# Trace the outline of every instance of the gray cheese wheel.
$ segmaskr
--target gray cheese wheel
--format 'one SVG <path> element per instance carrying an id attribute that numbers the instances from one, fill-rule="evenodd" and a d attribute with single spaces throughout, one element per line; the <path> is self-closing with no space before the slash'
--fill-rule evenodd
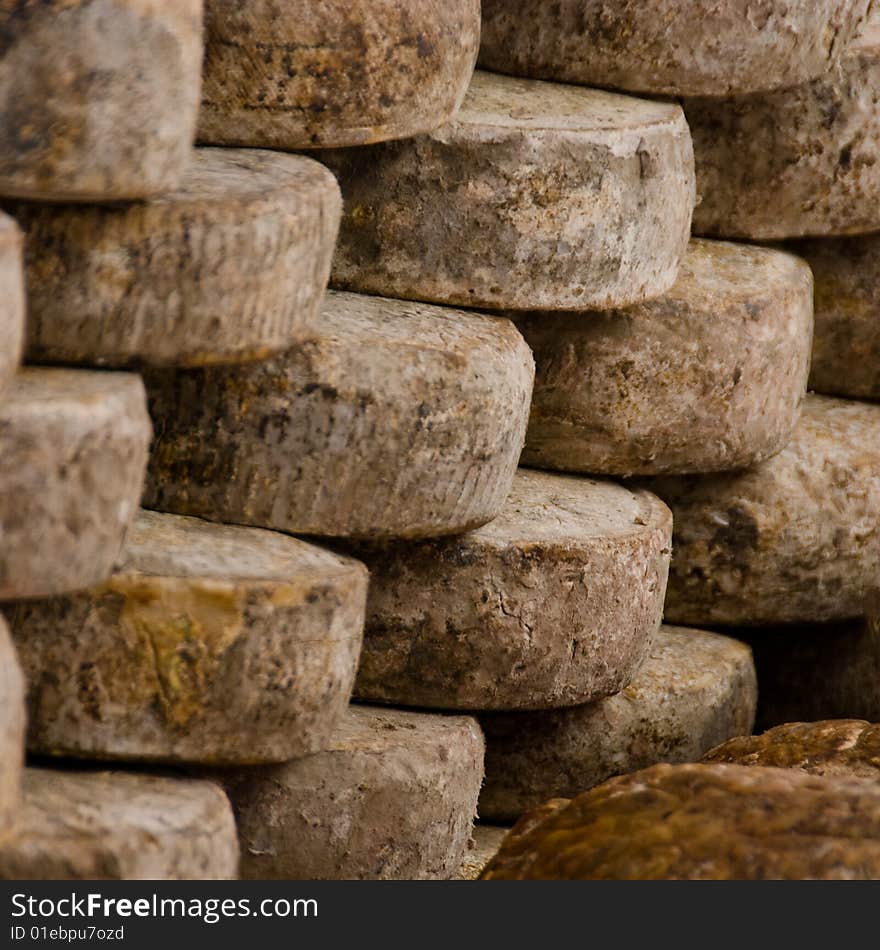
<path id="1" fill-rule="evenodd" d="M 18 834 L 0 845 L 0 880 L 217 880 L 237 878 L 238 846 L 232 809 L 222 790 L 211 781 L 181 778 L 170 778 L 122 772 L 79 772 L 29 768 L 24 774 L 24 800 Z"/>
<path id="2" fill-rule="evenodd" d="M 880 406 L 809 395 L 791 443 L 775 457 L 743 472 L 700 476 L 667 476 L 643 482 L 672 508 L 675 526 L 674 547 L 665 611 L 668 622 L 689 625 L 762 625 L 842 619 L 862 615 L 866 598 L 879 590 L 880 534 L 876 529 L 880 513 Z"/>
<path id="3" fill-rule="evenodd" d="M 25 260 L 28 296 L 27 355 L 29 361 L 118 366 L 135 364 L 190 365 L 245 361 L 285 349 L 313 329 L 329 274 L 341 208 L 338 186 L 326 168 L 311 159 L 256 150 L 197 149 L 180 187 L 148 202 L 113 207 L 7 204 L 26 232 Z"/>
<path id="4" fill-rule="evenodd" d="M 729 738 L 752 732 L 758 695 L 755 670 L 749 648 L 734 639 L 705 631 L 665 626 L 659 632 L 644 663 L 624 691 L 599 702 L 564 710 L 484 715 L 480 719 L 486 738 L 486 774 L 479 804 L 480 818 L 491 821 L 513 820 L 552 797 L 572 797 L 616 775 L 633 772 L 660 762 L 680 763 L 698 760 L 705 752 Z"/>
<path id="5" fill-rule="evenodd" d="M 452 120 L 429 135 L 363 149 L 321 152 L 319 156 L 337 175 L 346 202 L 331 281 L 341 289 L 466 306 L 561 309 L 620 306 L 659 295 L 671 286 L 687 244 L 694 198 L 693 156 L 689 132 L 678 104 L 639 100 L 599 91 L 504 77 L 477 71 L 461 110 Z"/>
<path id="6" fill-rule="evenodd" d="M 524 438 L 533 379 L 531 351 L 509 321 L 496 317 L 350 294 L 329 294 L 315 338 L 268 362 L 248 367 L 149 373 L 146 378 L 157 431 L 146 498 L 148 507 L 305 534 L 364 537 L 419 537 L 450 534 L 481 525 L 497 515 L 511 485 Z"/>
<path id="7" fill-rule="evenodd" d="M 353 706 L 338 728 L 330 747 L 324 752 L 280 766 L 236 772 L 223 778 L 236 812 L 242 852 L 241 876 L 246 879 L 342 879 L 393 880 L 448 879 L 456 874 L 468 849 L 483 771 L 484 742 L 475 719 Z"/>
<path id="8" fill-rule="evenodd" d="M 188 162 L 196 128 L 203 49 L 201 0 L 25 0 L 1 5 L 0 22 L 0 194 L 44 201 L 111 201 L 149 197 L 177 187 Z"/>
<path id="9" fill-rule="evenodd" d="M 813 271 L 815 286 L 815 326 L 809 386 L 818 392 L 860 399 L 880 399 L 880 259 L 880 235 L 860 235 L 841 238 L 812 239 L 793 243 L 790 249 L 805 258 Z"/>
<path id="10" fill-rule="evenodd" d="M 515 320 L 536 356 L 536 380 L 523 463 L 555 470 L 623 475 L 706 472 L 747 467 L 780 451 L 791 438 L 806 389 L 812 325 L 812 283 L 809 268 L 796 258 L 772 250 L 697 239 L 691 242 L 674 287 L 659 299 L 621 310 L 592 313 L 532 313 Z"/>
<path id="11" fill-rule="evenodd" d="M 0 614 L 0 847 L 19 820 L 21 805 L 21 786 L 24 763 L 25 708 L 25 682 L 6 623 Z"/>
<path id="12" fill-rule="evenodd" d="M 0 400 L 10 385 L 22 355 L 25 327 L 25 301 L 23 263 L 23 244 L 21 232 L 14 221 L 0 212 Z"/>
<path id="13" fill-rule="evenodd" d="M 366 636 L 354 695 L 364 700 L 447 709 L 543 709 L 589 702 L 617 692 L 632 679 L 660 623 L 670 552 L 671 519 L 668 509 L 654 496 L 609 482 L 552 475 L 521 468 L 505 506 L 495 520 L 479 530 L 452 539 L 357 549 L 370 568 Z"/>
<path id="14" fill-rule="evenodd" d="M 720 100 L 694 99 L 683 102 L 692 134 L 700 199 L 694 213 L 694 233 L 708 236 L 768 240 L 789 237 L 835 235 L 880 230 L 880 11 L 830 72 L 811 82 L 767 93 Z"/>
<path id="15" fill-rule="evenodd" d="M 14 378 L 12 386 L 0 403 L 0 537 L 0 600 L 48 596 L 97 584 L 108 577 L 122 546 L 124 534 L 137 509 L 143 488 L 151 430 L 143 384 L 137 375 L 76 370 L 25 368 Z"/>
<path id="16" fill-rule="evenodd" d="M 483 0 L 483 32 L 479 59 L 484 68 L 517 75 L 666 95 L 721 96 L 794 85 L 825 73 L 835 63 L 866 16 L 869 0 L 788 0 L 783 4 L 768 0 L 632 0 L 628 2 L 599 0 Z"/>
<path id="17" fill-rule="evenodd" d="M 205 143 L 286 149 L 351 146 L 418 135 L 445 123 L 459 107 L 473 70 L 479 44 L 480 23 L 479 0 L 322 0 L 280 4 L 277 0 L 205 0 L 206 50 L 199 138 Z"/>
<path id="18" fill-rule="evenodd" d="M 132 525 L 116 571 L 105 584 L 81 593 L 13 605 L 6 611 L 29 684 L 29 749 L 35 753 L 103 759 L 213 763 L 280 762 L 323 749 L 348 703 L 362 640 L 367 573 L 357 562 L 283 535 L 252 528 L 216 525 L 195 519 L 142 511 Z"/>

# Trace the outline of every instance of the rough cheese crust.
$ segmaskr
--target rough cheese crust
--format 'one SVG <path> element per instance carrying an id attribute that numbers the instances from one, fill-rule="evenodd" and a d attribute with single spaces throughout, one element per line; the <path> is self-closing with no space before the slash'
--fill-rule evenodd
<path id="1" fill-rule="evenodd" d="M 524 309 L 576 309 L 620 306 L 662 294 L 672 284 L 688 239 L 694 196 L 693 157 L 689 133 L 679 105 L 633 99 L 604 92 L 498 76 L 477 71 L 461 109 L 446 125 L 415 139 L 363 149 L 319 152 L 339 180 L 346 205 L 331 280 L 341 289 L 466 306 Z"/>
<path id="2" fill-rule="evenodd" d="M 206 52 L 198 138 L 205 143 L 287 149 L 352 146 L 422 134 L 446 122 L 461 104 L 475 64 L 480 34 L 479 0 L 336 0 L 309 0 L 291 5 L 271 0 L 206 0 Z"/>
<path id="3" fill-rule="evenodd" d="M 21 786 L 24 760 L 25 704 L 25 683 L 21 668 L 5 621 L 0 614 L 0 846 L 14 830 L 19 821 L 21 809 Z"/>
<path id="4" fill-rule="evenodd" d="M 201 0 L 3 0 L 0 11 L 0 194 L 43 201 L 118 201 L 152 196 L 177 187 L 188 161 L 195 134 L 203 51 Z"/>
<path id="5" fill-rule="evenodd" d="M 23 240 L 20 230 L 12 219 L 0 212 L 0 400 L 10 385 L 20 361 L 23 346 L 25 327 L 25 300 L 23 262 Z"/>

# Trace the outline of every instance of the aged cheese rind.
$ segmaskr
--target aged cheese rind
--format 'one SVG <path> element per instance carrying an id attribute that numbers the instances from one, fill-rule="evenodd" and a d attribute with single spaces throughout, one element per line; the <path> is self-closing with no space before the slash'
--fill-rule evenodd
<path id="1" fill-rule="evenodd" d="M 514 820 L 552 797 L 573 797 L 615 775 L 633 772 L 660 762 L 675 763 L 697 761 L 705 752 L 726 739 L 752 732 L 758 695 L 755 671 L 749 647 L 733 639 L 705 631 L 665 626 L 660 629 L 643 664 L 623 691 L 600 702 L 568 709 L 506 714 L 486 714 L 479 718 L 486 737 L 486 773 L 479 805 L 481 819 L 492 821 Z"/>
<path id="2" fill-rule="evenodd" d="M 672 284 L 688 239 L 694 195 L 693 160 L 690 136 L 679 105 L 634 99 L 604 92 L 503 77 L 477 71 L 461 110 L 451 121 L 428 135 L 365 149 L 320 152 L 319 157 L 337 174 L 346 204 L 331 280 L 339 289 L 467 306 L 557 310 L 621 306 L 664 293 Z"/>
<path id="3" fill-rule="evenodd" d="M 197 117 L 203 49 L 201 0 L 21 0 L 2 4 L 0 16 L 0 195 L 47 201 L 113 201 L 148 197 L 176 187 L 190 158 Z"/>
<path id="4" fill-rule="evenodd" d="M 25 682 L 6 623 L 0 614 L 0 846 L 18 823 L 21 807 L 21 787 L 24 762 L 25 710 Z"/>
<path id="5" fill-rule="evenodd" d="M 293 5 L 270 0 L 206 0 L 206 51 L 198 138 L 205 143 L 287 149 L 352 146 L 422 134 L 446 122 L 460 106 L 475 64 L 480 34 L 479 0 L 406 0 L 311 0 Z"/>
<path id="6" fill-rule="evenodd" d="M 0 845 L 0 880 L 217 880 L 237 878 L 238 845 L 232 809 L 221 788 L 210 781 L 119 772 L 82 772 L 29 768 L 24 773 L 24 798 L 18 833 Z"/>
<path id="7" fill-rule="evenodd" d="M 14 378 L 11 388 L 0 402 L 0 537 L 0 600 L 48 596 L 95 585 L 108 577 L 121 548 L 127 526 L 137 510 L 143 487 L 151 430 L 143 384 L 136 374 L 24 367 Z"/>
<path id="8" fill-rule="evenodd" d="M 789 0 L 784 4 L 746 0 L 661 0 L 607 3 L 603 0 L 561 0 L 550 5 L 543 0 L 482 0 L 483 30 L 479 61 L 485 68 L 516 75 L 657 94 L 721 96 L 794 85 L 826 73 L 841 55 L 864 20 L 870 0 Z"/>
<path id="9" fill-rule="evenodd" d="M 831 72 L 808 83 L 768 93 L 721 100 L 696 99 L 683 101 L 692 135 L 700 200 L 694 212 L 693 233 L 709 236 L 763 240 L 805 236 L 840 235 L 880 230 L 880 17 L 876 16 Z"/>
<path id="10" fill-rule="evenodd" d="M 699 240 L 692 240 L 673 288 L 660 298 L 622 310 L 588 313 L 532 313 L 513 318 L 536 355 L 536 380 L 523 463 L 554 470 L 625 475 L 722 471 L 750 466 L 780 451 L 791 437 L 806 389 L 812 326 L 812 283 L 809 268 L 793 256 L 762 248 Z"/>
<path id="11" fill-rule="evenodd" d="M 671 521 L 667 508 L 652 495 L 603 481 L 580 479 L 521 469 L 503 509 L 494 521 L 472 533 L 444 540 L 356 548 L 371 572 L 365 641 L 354 694 L 364 700 L 446 709 L 539 709 L 588 703 L 626 687 L 641 662 L 660 623 L 669 556 Z"/>
<path id="12" fill-rule="evenodd" d="M 483 879 L 544 879 L 727 880 L 874 879 L 880 876 L 880 792 L 876 780 L 820 777 L 794 770 L 717 764 L 663 765 L 611 780 L 567 803 L 561 801 L 536 821 L 526 817 L 505 840 L 501 850 L 483 874 Z"/>
<path id="13" fill-rule="evenodd" d="M 472 829 L 483 770 L 484 740 L 475 719 L 352 706 L 326 751 L 284 765 L 231 773 L 223 778 L 237 815 L 242 855 L 241 875 L 246 879 L 370 879 L 395 880 L 448 879 L 456 874 L 466 853 Z"/>
<path id="14" fill-rule="evenodd" d="M 0 400 L 9 387 L 19 364 L 23 347 L 25 327 L 25 302 L 23 260 L 23 240 L 20 230 L 12 219 L 0 212 Z"/>
<path id="15" fill-rule="evenodd" d="M 743 472 L 698 476 L 665 476 L 642 483 L 662 498 L 673 510 L 675 533 L 665 612 L 667 622 L 688 625 L 765 625 L 845 619 L 863 614 L 866 599 L 879 591 L 880 533 L 875 529 L 880 515 L 880 406 L 811 395 L 805 398 L 803 412 L 792 440 L 777 456 Z"/>
<path id="16" fill-rule="evenodd" d="M 27 358 L 33 362 L 120 366 L 143 364 L 194 365 L 247 361 L 284 349 L 313 330 L 329 275 L 341 208 L 339 188 L 325 167 L 307 158 L 256 150 L 197 149 L 180 187 L 148 202 L 113 207 L 41 205 L 25 202 L 7 205 L 26 231 L 25 261 L 28 295 Z"/>
<path id="17" fill-rule="evenodd" d="M 265 363 L 242 367 L 148 373 L 146 379 L 157 431 L 146 499 L 147 507 L 305 534 L 358 537 L 424 537 L 459 532 L 485 523 L 496 515 L 511 485 L 524 438 L 534 373 L 530 350 L 512 325 L 502 318 L 348 294 L 329 294 L 315 338 Z"/>
<path id="18" fill-rule="evenodd" d="M 87 591 L 43 601 L 26 601 L 6 611 L 28 680 L 29 749 L 33 753 L 103 759 L 213 763 L 259 763 L 284 761 L 323 749 L 348 703 L 361 647 L 367 580 L 365 568 L 356 562 L 281 534 L 143 511 L 132 525 L 116 571 L 105 584 Z"/>

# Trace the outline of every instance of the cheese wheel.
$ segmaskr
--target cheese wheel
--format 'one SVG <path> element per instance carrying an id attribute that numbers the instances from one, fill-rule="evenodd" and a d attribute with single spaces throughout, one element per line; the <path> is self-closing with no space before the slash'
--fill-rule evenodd
<path id="1" fill-rule="evenodd" d="M 775 457 L 743 472 L 701 476 L 668 476 L 645 480 L 644 485 L 659 495 L 672 508 L 675 530 L 665 612 L 667 622 L 689 625 L 763 625 L 843 619 L 863 614 L 866 598 L 879 591 L 880 533 L 875 529 L 880 517 L 880 406 L 809 395 L 791 443 Z"/>
<path id="2" fill-rule="evenodd" d="M 149 202 L 113 207 L 8 204 L 26 232 L 26 273 L 29 305 L 27 358 L 35 362 L 120 366 L 136 364 L 193 365 L 247 361 L 286 348 L 313 330 L 328 278 L 341 208 L 338 186 L 324 167 L 308 158 L 254 150 L 198 149 L 179 187 Z"/>
<path id="3" fill-rule="evenodd" d="M 17 824 L 21 807 L 21 785 L 24 762 L 25 704 L 25 683 L 21 668 L 5 621 L 0 614 L 0 846 Z"/>
<path id="4" fill-rule="evenodd" d="M 706 472 L 747 467 L 777 453 L 790 440 L 806 389 L 812 329 L 812 282 L 808 266 L 793 257 L 770 249 L 698 240 L 692 241 L 675 285 L 661 298 L 622 310 L 588 313 L 530 313 L 515 320 L 536 356 L 536 380 L 523 463 L 543 468 L 617 475 Z"/>
<path id="5" fill-rule="evenodd" d="M 143 486 L 151 429 L 142 382 L 136 375 L 75 370 L 25 368 L 15 377 L 11 389 L 0 402 L 0 584 L 0 600 L 48 596 L 97 584 L 108 577 L 122 546 L 124 534 L 137 509 Z"/>
<path id="6" fill-rule="evenodd" d="M 251 528 L 218 525 L 173 515 L 141 512 L 131 527 L 118 566 L 107 582 L 90 590 L 48 600 L 27 601 L 11 607 L 7 612 L 29 685 L 29 745 L 31 752 L 85 758 L 223 763 L 281 762 L 322 749 L 348 703 L 361 647 L 367 575 L 359 563 L 283 535 Z"/>
<path id="7" fill-rule="evenodd" d="M 292 5 L 270 0 L 205 0 L 206 50 L 199 138 L 205 143 L 287 149 L 349 146 L 418 135 L 445 123 L 460 105 L 473 69 L 479 44 L 480 0 L 328 0 L 307 0 Z"/>
<path id="8" fill-rule="evenodd" d="M 357 548 L 371 572 L 365 641 L 354 693 L 359 699 L 444 709 L 540 709 L 581 704 L 619 692 L 633 678 L 660 623 L 670 552 L 671 521 L 669 511 L 656 497 L 609 482 L 559 476 L 521 469 L 499 517 L 479 530 L 452 539 Z"/>
<path id="9" fill-rule="evenodd" d="M 403 880 L 447 879 L 455 875 L 465 855 L 470 838 L 483 768 L 484 742 L 475 719 L 353 706 L 338 728 L 327 751 L 279 766 L 239 771 L 223 778 L 237 815 L 242 857 L 241 876 L 246 879 L 316 880 L 320 879 Z"/>
<path id="10" fill-rule="evenodd" d="M 509 321 L 496 317 L 350 294 L 329 294 L 314 338 L 265 363 L 245 367 L 148 373 L 146 378 L 157 435 L 152 456 L 146 505 L 152 508 L 305 534 L 362 537 L 420 537 L 455 533 L 483 524 L 496 515 L 511 485 L 524 437 L 533 380 L 533 362 L 529 349 Z"/>
<path id="11" fill-rule="evenodd" d="M 609 3 L 604 0 L 482 0 L 483 26 L 480 61 L 485 68 L 517 75 L 666 95 L 722 96 L 790 86 L 824 74 L 836 62 L 864 20 L 870 0 L 788 0 L 784 3 L 741 0 L 659 0 Z"/>
<path id="12" fill-rule="evenodd" d="M 621 306 L 664 293 L 672 284 L 687 243 L 694 197 L 693 158 L 689 133 L 679 105 L 630 98 L 599 91 L 504 77 L 477 71 L 459 114 L 434 132 L 407 141 L 318 154 L 338 177 L 346 204 L 332 275 L 334 286 L 352 291 L 467 306 L 525 309 L 574 309 Z"/>
<path id="13" fill-rule="evenodd" d="M 461 867 L 455 876 L 456 880 L 476 880 L 498 851 L 503 840 L 509 829 L 505 827 L 483 824 L 475 825 L 470 843 Z"/>
<path id="14" fill-rule="evenodd" d="M 0 845 L 0 880 L 217 880 L 237 878 L 238 846 L 233 815 L 228 800 L 216 784 L 203 780 L 161 777 L 121 772 L 83 772 L 28 768 L 24 776 L 24 800 L 18 834 Z"/>
<path id="15" fill-rule="evenodd" d="M 195 133 L 199 99 L 202 56 L 202 0 L 21 0 L 0 6 L 0 195 L 47 201 L 115 201 L 152 196 L 176 187 L 187 165 Z"/>
<path id="16" fill-rule="evenodd" d="M 20 230 L 12 219 L 0 212 L 0 400 L 8 389 L 18 366 L 23 347 L 25 324 L 25 302 L 23 264 L 23 243 Z"/>
<path id="17" fill-rule="evenodd" d="M 726 739 L 752 732 L 758 695 L 755 671 L 749 648 L 734 639 L 705 631 L 666 626 L 660 629 L 645 660 L 625 690 L 598 703 L 566 709 L 535 712 L 486 714 L 479 718 L 486 737 L 486 774 L 479 803 L 480 818 L 492 821 L 514 820 L 552 797 L 572 797 L 616 775 L 633 772 L 660 762 L 692 762 Z"/>

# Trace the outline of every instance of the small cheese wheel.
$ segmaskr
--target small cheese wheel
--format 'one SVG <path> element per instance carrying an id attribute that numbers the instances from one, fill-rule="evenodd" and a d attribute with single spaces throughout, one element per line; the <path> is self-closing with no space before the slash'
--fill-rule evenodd
<path id="1" fill-rule="evenodd" d="M 880 111 L 875 107 L 880 94 L 880 15 L 875 15 L 833 70 L 811 82 L 767 93 L 720 100 L 696 99 L 683 102 L 692 135 L 700 200 L 694 212 L 693 233 L 709 236 L 769 240 L 788 237 L 835 235 L 880 230 Z"/>
<path id="2" fill-rule="evenodd" d="M 30 768 L 24 773 L 24 800 L 18 833 L 0 845 L 0 880 L 217 880 L 237 878 L 238 845 L 232 808 L 222 790 L 213 781 L 161 777 L 121 772 L 80 772 Z"/>
<path id="3" fill-rule="evenodd" d="M 729 880 L 876 879 L 880 874 L 880 789 L 876 780 L 821 777 L 786 769 L 713 764 L 661 765 L 610 781 L 557 807 L 536 823 L 524 819 L 508 837 L 483 875 L 484 879 Z"/>
<path id="4" fill-rule="evenodd" d="M 22 235 L 15 222 L 5 214 L 0 213 L 0 400 L 11 383 L 21 358 L 25 326 L 25 301 L 22 250 Z"/>
<path id="5" fill-rule="evenodd" d="M 741 736 L 727 741 L 706 755 L 702 761 L 713 763 L 779 767 L 798 769 L 814 775 L 880 779 L 880 726 L 863 720 L 843 719 L 814 722 L 800 722 L 784 724 L 757 736 Z"/>
<path id="6" fill-rule="evenodd" d="M 396 880 L 447 879 L 455 875 L 465 855 L 472 830 L 483 771 L 484 742 L 474 719 L 353 706 L 338 728 L 327 751 L 279 766 L 241 771 L 223 777 L 237 816 L 242 856 L 241 876 L 246 879 L 367 879 Z"/>
<path id="7" fill-rule="evenodd" d="M 136 512 L 143 486 L 151 431 L 143 384 L 137 375 L 76 370 L 26 368 L 20 371 L 0 407 L 0 600 L 48 596 L 94 585 L 108 578 L 121 549 L 126 528 Z"/>
<path id="8" fill-rule="evenodd" d="M 672 507 L 675 531 L 665 613 L 668 622 L 689 625 L 760 625 L 845 619 L 863 614 L 866 598 L 878 590 L 880 549 L 880 429 L 880 406 L 809 395 L 791 443 L 775 457 L 743 472 L 701 476 L 663 476 L 643 483 Z"/>
<path id="9" fill-rule="evenodd" d="M 517 75 L 666 95 L 722 96 L 794 85 L 825 73 L 835 63 L 864 20 L 870 0 L 787 0 L 781 3 L 746 0 L 659 0 L 609 3 L 603 0 L 483 0 L 483 30 L 479 61 L 485 68 Z"/>
<path id="10" fill-rule="evenodd" d="M 644 663 L 625 690 L 598 703 L 561 710 L 483 715 L 480 721 L 486 737 L 486 773 L 479 804 L 480 818 L 492 821 L 513 820 L 552 797 L 573 797 L 615 775 L 633 772 L 660 762 L 691 762 L 728 738 L 752 732 L 758 695 L 755 670 L 749 648 L 734 639 L 705 631 L 665 626 L 659 632 Z"/>
<path id="11" fill-rule="evenodd" d="M 671 519 L 668 509 L 655 496 L 609 482 L 552 475 L 521 468 L 505 505 L 496 519 L 477 531 L 450 539 L 358 549 L 370 569 L 366 637 L 354 693 L 359 699 L 444 709 L 538 709 L 575 705 L 608 696 L 625 687 L 637 670 L 660 623 L 670 552 Z"/>
<path id="12" fill-rule="evenodd" d="M 219 525 L 172 515 L 141 512 L 131 527 L 117 569 L 105 584 L 87 591 L 43 601 L 27 601 L 9 608 L 8 615 L 29 685 L 29 748 L 34 753 L 79 757 L 217 763 L 280 762 L 323 749 L 349 700 L 361 645 L 368 574 L 357 562 L 283 535 L 252 528 Z"/>
<path id="13" fill-rule="evenodd" d="M 536 358 L 536 380 L 523 463 L 543 468 L 617 475 L 707 472 L 748 467 L 776 453 L 790 440 L 806 389 L 812 328 L 812 282 L 808 266 L 790 255 L 762 248 L 698 240 L 692 241 L 674 287 L 659 299 L 622 310 L 593 313 L 532 313 L 515 320 Z"/>
<path id="14" fill-rule="evenodd" d="M 21 786 L 24 761 L 25 710 L 25 686 L 24 679 L 6 623 L 0 614 L 0 846 L 18 822 L 21 804 Z"/>
<path id="15" fill-rule="evenodd" d="M 202 0 L 25 0 L 0 5 L 0 193 L 4 195 L 46 201 L 113 201 L 148 197 L 176 187 L 189 160 L 197 122 L 202 56 Z"/>
<path id="16" fill-rule="evenodd" d="M 599 91 L 510 78 L 477 71 L 461 110 L 450 122 L 428 135 L 366 149 L 321 152 L 319 157 L 337 174 L 346 203 L 332 275 L 333 285 L 346 290 L 468 306 L 558 309 L 620 306 L 661 294 L 671 286 L 687 244 L 694 198 L 693 156 L 689 133 L 679 105 L 630 98 Z"/>
<path id="17" fill-rule="evenodd" d="M 791 249 L 806 259 L 813 272 L 815 284 L 815 325 L 809 386 L 818 392 L 854 398 L 880 400 L 880 284 L 880 235 L 861 235 L 842 238 L 811 239 L 793 243 Z"/>
<path id="18" fill-rule="evenodd" d="M 28 296 L 27 355 L 29 361 L 118 366 L 135 364 L 188 365 L 245 361 L 285 349 L 312 330 L 327 282 L 342 207 L 337 184 L 326 168 L 311 159 L 256 150 L 198 149 L 179 188 L 145 203 L 111 207 L 16 204 L 8 206 L 26 231 L 26 272 Z"/>
<path id="19" fill-rule="evenodd" d="M 146 500 L 147 507 L 305 534 L 364 537 L 422 537 L 459 532 L 485 523 L 496 515 L 512 482 L 524 438 L 534 373 L 530 350 L 510 322 L 501 318 L 349 294 L 329 294 L 315 338 L 266 363 L 245 367 L 149 373 L 146 378 L 157 429 Z"/>
<path id="20" fill-rule="evenodd" d="M 272 0 L 205 0 L 206 50 L 199 138 L 206 143 L 288 149 L 349 146 L 412 136 L 429 131 L 449 119 L 460 105 L 475 65 L 480 31 L 480 0 L 473 0 L 317 0 L 285 4 Z"/>

